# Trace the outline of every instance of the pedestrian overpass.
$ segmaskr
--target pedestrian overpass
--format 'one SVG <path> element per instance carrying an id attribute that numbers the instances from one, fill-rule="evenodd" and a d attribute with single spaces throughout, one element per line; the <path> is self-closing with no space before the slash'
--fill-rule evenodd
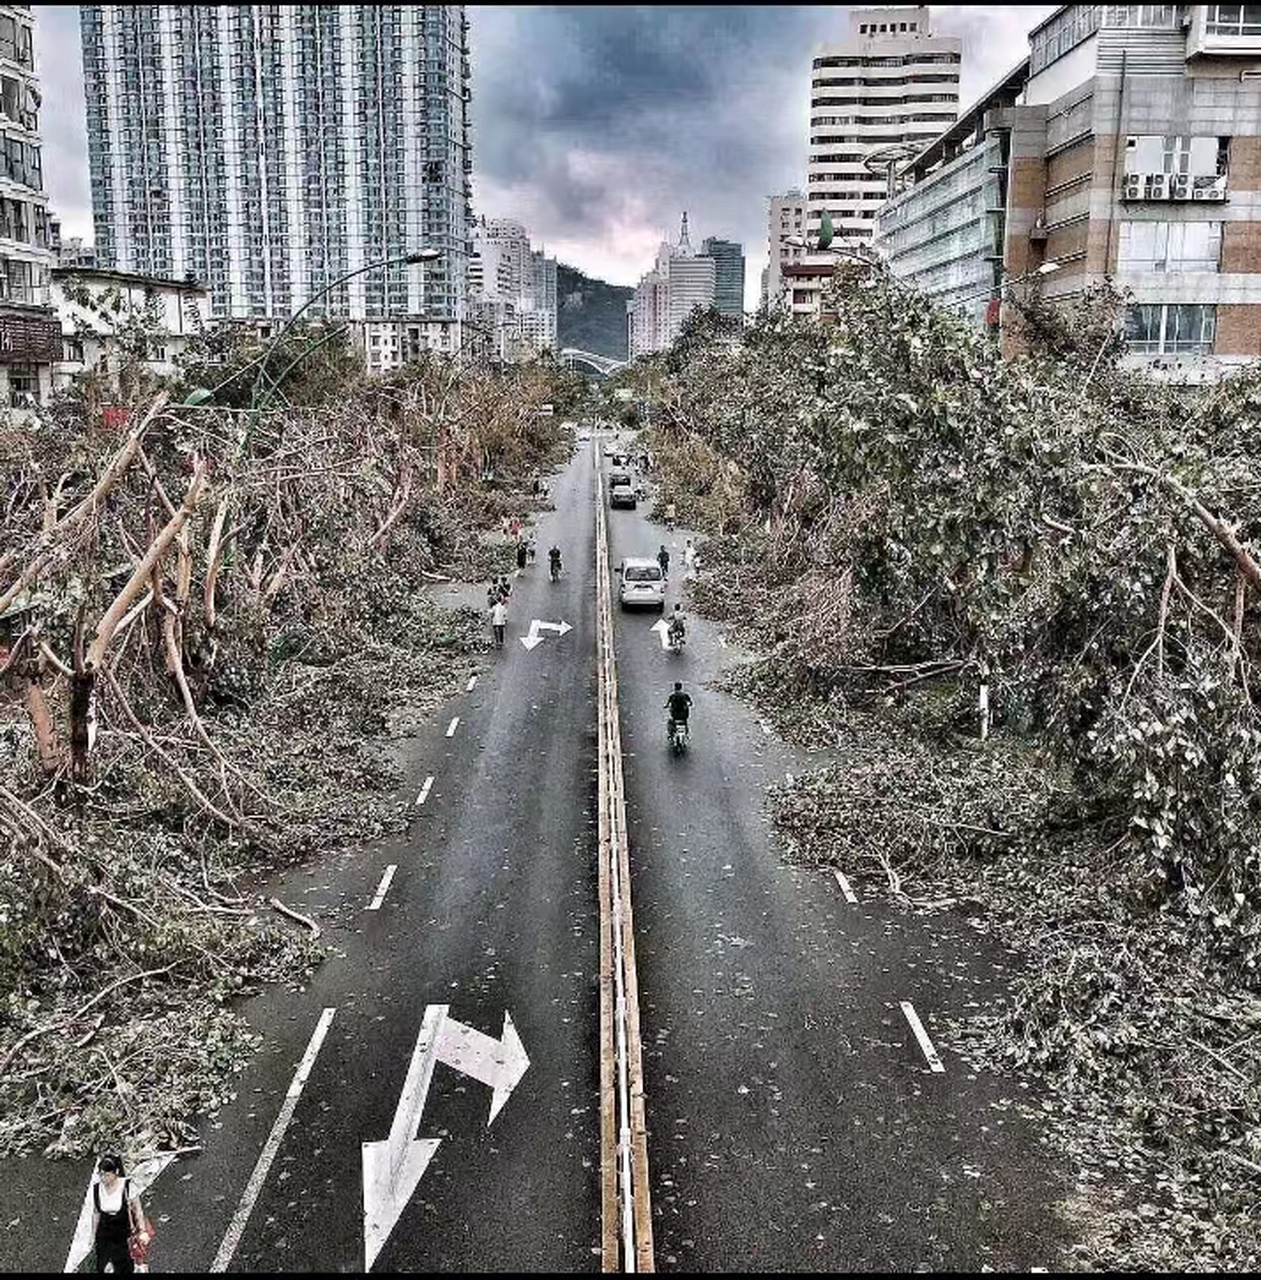
<path id="1" fill-rule="evenodd" d="M 567 368 L 575 368 L 579 365 L 583 365 L 606 377 L 628 366 L 629 362 L 575 348 L 566 348 L 561 351 L 562 361 Z"/>

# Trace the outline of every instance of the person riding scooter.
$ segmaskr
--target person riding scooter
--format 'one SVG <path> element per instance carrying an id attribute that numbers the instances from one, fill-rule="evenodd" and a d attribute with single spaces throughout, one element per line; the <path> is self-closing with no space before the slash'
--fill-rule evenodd
<path id="1" fill-rule="evenodd" d="M 677 650 L 682 648 L 686 639 L 685 615 L 683 614 L 681 605 L 677 603 L 668 624 L 667 639 L 671 648 Z"/>

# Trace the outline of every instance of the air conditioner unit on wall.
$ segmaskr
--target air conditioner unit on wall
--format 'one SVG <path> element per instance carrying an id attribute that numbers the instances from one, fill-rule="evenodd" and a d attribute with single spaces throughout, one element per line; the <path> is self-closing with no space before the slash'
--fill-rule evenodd
<path id="1" fill-rule="evenodd" d="M 1145 185 L 1144 198 L 1151 200 L 1168 200 L 1170 193 L 1170 176 L 1162 173 L 1146 174 L 1146 180 Z"/>
<path id="2" fill-rule="evenodd" d="M 1171 186 L 1171 199 L 1180 200 L 1191 198 L 1192 192 L 1192 179 L 1190 174 L 1178 174 L 1173 176 Z"/>
<path id="3" fill-rule="evenodd" d="M 1140 200 L 1143 196 L 1143 183 L 1141 177 L 1134 175 L 1127 175 L 1122 190 L 1122 199 L 1127 200 Z"/>
<path id="4" fill-rule="evenodd" d="M 1216 201 L 1220 202 L 1226 200 L 1226 192 L 1224 187 L 1214 187 L 1205 189 L 1204 198 L 1209 201 Z"/>

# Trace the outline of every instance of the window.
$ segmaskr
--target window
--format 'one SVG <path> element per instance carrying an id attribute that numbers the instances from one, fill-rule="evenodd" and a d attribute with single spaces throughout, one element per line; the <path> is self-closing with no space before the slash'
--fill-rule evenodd
<path id="1" fill-rule="evenodd" d="M 1217 177 L 1226 175 L 1228 167 L 1229 137 L 1195 136 L 1129 135 L 1126 144 L 1125 174 L 1151 173 L 1184 174 L 1200 177 Z"/>
<path id="2" fill-rule="evenodd" d="M 10 406 L 15 408 L 38 405 L 39 383 L 37 370 L 31 365 L 10 365 L 9 370 L 9 394 Z"/>
<path id="3" fill-rule="evenodd" d="M 1208 34 L 1232 36 L 1261 36 L 1261 5 L 1250 5 L 1235 4 L 1231 5 L 1206 5 L 1206 30 Z"/>
<path id="4" fill-rule="evenodd" d="M 1129 308 L 1126 319 L 1126 338 L 1130 353 L 1144 355 L 1201 355 L 1211 353 L 1215 334 L 1215 306 L 1211 304 L 1142 304 Z"/>
<path id="5" fill-rule="evenodd" d="M 1141 274 L 1156 273 L 1215 272 L 1219 270 L 1222 223 L 1215 222 L 1124 222 L 1120 228 L 1119 266 L 1122 270 Z"/>

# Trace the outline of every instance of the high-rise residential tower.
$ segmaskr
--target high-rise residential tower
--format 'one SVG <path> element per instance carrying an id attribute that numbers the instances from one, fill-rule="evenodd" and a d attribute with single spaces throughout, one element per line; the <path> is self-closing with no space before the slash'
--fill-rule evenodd
<path id="1" fill-rule="evenodd" d="M 871 239 L 876 213 L 889 194 L 887 165 L 915 153 L 957 117 L 962 42 L 958 38 L 931 36 L 929 7 L 851 10 L 849 35 L 845 43 L 817 47 L 812 65 L 811 127 L 807 185 L 809 232 L 818 233 L 824 209 L 830 213 L 837 239 Z"/>
<path id="2" fill-rule="evenodd" d="M 706 237 L 702 244 L 701 254 L 715 260 L 715 270 L 714 306 L 724 316 L 742 317 L 744 310 L 745 261 L 742 244 L 714 237 Z"/>
<path id="3" fill-rule="evenodd" d="M 23 408 L 44 402 L 52 388 L 52 364 L 61 357 L 61 333 L 50 304 L 50 272 L 53 262 L 47 201 L 43 186 L 39 115 L 41 101 L 35 59 L 31 6 L 0 6 L 0 407 Z"/>
<path id="4" fill-rule="evenodd" d="M 181 280 L 190 275 L 209 284 L 214 316 L 272 320 L 287 317 L 345 273 L 424 248 L 440 249 L 442 258 L 426 264 L 393 263 L 338 285 L 306 313 L 358 319 L 407 315 L 454 321 L 462 317 L 466 294 L 470 156 L 468 26 L 462 5 L 85 5 L 80 8 L 92 200 L 98 253 L 101 265 Z"/>

